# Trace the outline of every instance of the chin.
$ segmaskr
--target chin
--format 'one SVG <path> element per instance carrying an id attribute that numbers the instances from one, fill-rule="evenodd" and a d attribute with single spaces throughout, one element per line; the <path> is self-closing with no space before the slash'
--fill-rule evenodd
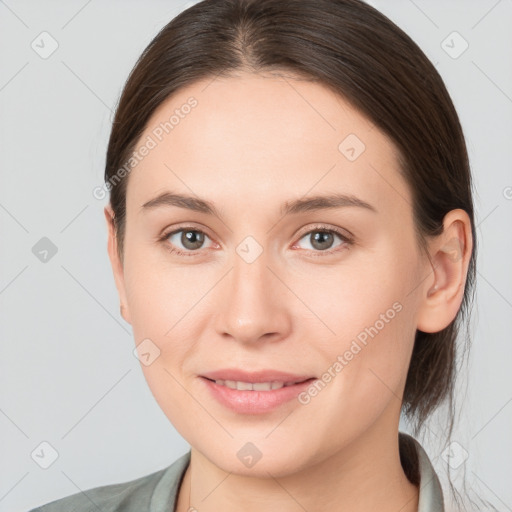
<path id="1" fill-rule="evenodd" d="M 204 446 L 204 438 L 200 444 L 191 444 L 194 450 L 199 452 L 213 464 L 227 473 L 231 473 L 243 476 L 249 476 L 261 478 L 268 478 L 269 474 L 277 478 L 292 474 L 313 463 L 314 454 L 312 450 L 309 458 L 303 443 L 290 437 L 285 444 L 279 438 L 274 440 L 260 436 L 252 442 L 250 438 L 245 435 L 243 439 L 238 436 L 232 439 L 213 441 Z"/>

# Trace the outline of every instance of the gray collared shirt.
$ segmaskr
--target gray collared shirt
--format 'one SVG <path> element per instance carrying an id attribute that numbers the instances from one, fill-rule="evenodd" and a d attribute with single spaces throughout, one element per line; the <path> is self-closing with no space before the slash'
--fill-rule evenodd
<path id="1" fill-rule="evenodd" d="M 128 482 L 103 486 L 94 488 L 62 498 L 31 510 L 30 512 L 165 512 L 173 512 L 181 480 L 190 461 L 190 450 L 169 466 L 153 473 Z M 428 456 L 420 444 L 414 440 L 418 455 L 420 476 L 418 512 L 444 512 L 443 496 L 440 483 Z"/>

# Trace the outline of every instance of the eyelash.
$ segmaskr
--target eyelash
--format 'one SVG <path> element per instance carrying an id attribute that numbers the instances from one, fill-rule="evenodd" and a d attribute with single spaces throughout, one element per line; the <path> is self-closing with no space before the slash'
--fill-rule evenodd
<path id="1" fill-rule="evenodd" d="M 308 231 L 303 233 L 298 240 L 299 241 L 307 235 L 315 232 L 330 233 L 335 234 L 346 244 L 333 249 L 322 251 L 308 251 L 312 257 L 319 257 L 328 256 L 345 248 L 349 249 L 354 242 L 354 240 L 341 232 L 340 230 L 323 225 L 317 225 Z M 183 251 L 170 246 L 168 239 L 170 236 L 183 231 L 190 231 L 203 234 L 209 238 L 207 233 L 193 226 L 184 226 L 165 233 L 159 240 L 166 248 L 171 253 L 180 256 L 193 257 L 198 255 L 199 251 Z"/>

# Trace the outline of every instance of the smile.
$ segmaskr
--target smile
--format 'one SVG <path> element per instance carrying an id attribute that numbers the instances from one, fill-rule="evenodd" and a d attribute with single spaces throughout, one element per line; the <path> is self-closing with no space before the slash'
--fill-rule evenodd
<path id="1" fill-rule="evenodd" d="M 298 383 L 296 382 L 286 382 L 278 381 L 260 382 L 254 383 L 238 381 L 228 380 L 215 380 L 214 382 L 218 385 L 227 387 L 231 389 L 238 390 L 269 391 L 281 388 L 287 386 L 291 386 Z"/>

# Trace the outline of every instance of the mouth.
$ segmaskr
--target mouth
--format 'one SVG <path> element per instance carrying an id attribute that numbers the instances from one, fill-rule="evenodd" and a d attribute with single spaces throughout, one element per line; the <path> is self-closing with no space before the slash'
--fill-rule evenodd
<path id="1" fill-rule="evenodd" d="M 212 379 L 204 376 L 204 378 L 220 386 L 224 386 L 233 390 L 246 391 L 270 391 L 279 389 L 314 380 L 314 377 L 293 381 L 288 381 L 286 382 L 277 380 L 262 382 L 251 382 L 217 379 Z"/>
<path id="2" fill-rule="evenodd" d="M 245 415 L 259 415 L 271 412 L 286 405 L 294 407 L 302 407 L 302 403 L 296 398 L 303 392 L 315 381 L 317 377 L 300 377 L 295 380 L 263 380 L 262 376 L 257 382 L 253 380 L 236 380 L 216 378 L 201 376 L 200 380 L 205 384 L 206 392 L 219 404 L 232 412 Z"/>

